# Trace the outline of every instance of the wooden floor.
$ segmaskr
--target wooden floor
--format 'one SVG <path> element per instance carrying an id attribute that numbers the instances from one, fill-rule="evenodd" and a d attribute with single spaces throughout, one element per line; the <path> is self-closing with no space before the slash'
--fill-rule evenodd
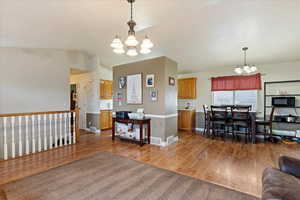
<path id="1" fill-rule="evenodd" d="M 245 144 L 241 142 L 237 142 L 208 139 L 198 134 L 192 133 L 179 133 L 179 142 L 164 148 L 151 145 L 145 145 L 144 147 L 119 141 L 111 142 L 111 134 L 108 130 L 100 135 L 88 134 L 86 133 L 82 135 L 80 143 L 74 145 L 32 155 L 17 159 L 0 162 L 0 184 L 2 184 L 52 168 L 100 152 L 106 151 L 146 163 L 170 170 L 196 178 L 257 196 L 261 196 L 261 179 L 262 171 L 267 167 L 276 167 L 279 155 L 287 155 L 300 158 L 299 149 L 299 145 L 267 144 Z"/>

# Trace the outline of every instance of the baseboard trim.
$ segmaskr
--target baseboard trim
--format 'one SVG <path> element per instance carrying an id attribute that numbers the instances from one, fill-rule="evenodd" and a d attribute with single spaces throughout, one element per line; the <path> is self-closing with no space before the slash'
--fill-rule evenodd
<path id="1" fill-rule="evenodd" d="M 195 128 L 196 131 L 203 132 L 204 130 L 204 128 Z"/>
<path id="2" fill-rule="evenodd" d="M 98 129 L 84 128 L 83 130 L 97 134 L 100 134 L 102 132 L 100 131 L 102 130 Z"/>
<path id="3" fill-rule="evenodd" d="M 179 137 L 174 135 L 173 136 L 169 136 L 166 141 L 164 141 L 159 137 L 151 137 L 151 144 L 153 145 L 162 146 L 160 147 L 165 147 L 170 145 L 178 141 L 179 139 Z"/>
<path id="4" fill-rule="evenodd" d="M 163 115 L 158 115 L 148 114 L 144 115 L 147 117 L 154 118 L 160 118 L 164 119 L 168 118 L 177 117 L 178 115 L 176 112 L 175 114 Z"/>
<path id="5" fill-rule="evenodd" d="M 174 135 L 173 136 L 169 136 L 167 139 L 167 145 L 169 145 L 178 141 L 179 139 L 179 137 Z"/>

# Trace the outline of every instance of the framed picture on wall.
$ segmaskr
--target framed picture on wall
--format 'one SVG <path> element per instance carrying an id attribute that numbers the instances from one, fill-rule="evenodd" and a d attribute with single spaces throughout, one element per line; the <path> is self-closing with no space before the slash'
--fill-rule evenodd
<path id="1" fill-rule="evenodd" d="M 122 89 L 126 87 L 126 76 L 122 76 L 120 77 L 119 78 L 118 83 L 119 89 Z"/>
<path id="2" fill-rule="evenodd" d="M 157 101 L 158 95 L 158 91 L 156 90 L 151 90 L 150 93 L 150 97 L 152 101 Z"/>
<path id="3" fill-rule="evenodd" d="M 127 78 L 127 104 L 142 104 L 142 74 L 136 74 L 132 75 L 128 75 Z"/>
<path id="4" fill-rule="evenodd" d="M 146 78 L 146 87 L 154 87 L 155 78 L 154 74 L 149 74 L 151 75 L 147 75 Z"/>
<path id="5" fill-rule="evenodd" d="M 174 77 L 169 77 L 169 85 L 174 86 L 175 86 L 176 81 Z"/>

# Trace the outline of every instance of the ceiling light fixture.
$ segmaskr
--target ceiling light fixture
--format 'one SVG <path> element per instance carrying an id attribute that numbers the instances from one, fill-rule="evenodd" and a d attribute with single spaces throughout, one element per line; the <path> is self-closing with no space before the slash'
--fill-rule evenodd
<path id="1" fill-rule="evenodd" d="M 137 47 L 139 43 L 135 36 L 135 32 L 134 27 L 136 26 L 136 22 L 133 19 L 133 4 L 136 0 L 127 0 L 129 4 L 130 2 L 131 8 L 131 18 L 129 22 L 127 23 L 129 27 L 128 36 L 124 43 L 126 44 L 124 45 L 123 43 L 118 35 L 115 37 L 111 44 L 111 46 L 116 54 L 123 54 L 125 53 L 124 46 L 126 46 L 127 51 L 126 55 L 133 57 L 138 55 L 138 52 Z M 140 53 L 143 54 L 147 54 L 151 53 L 151 49 L 154 45 L 148 37 L 146 34 L 144 41 L 143 39 L 140 49 Z"/>
<path id="2" fill-rule="evenodd" d="M 242 47 L 242 51 L 244 51 L 244 65 L 242 66 L 238 66 L 234 69 L 235 73 L 240 74 L 249 74 L 253 73 L 257 71 L 257 67 L 255 65 L 251 65 L 251 66 L 247 64 L 247 53 L 248 47 L 244 47 L 243 49 Z"/>

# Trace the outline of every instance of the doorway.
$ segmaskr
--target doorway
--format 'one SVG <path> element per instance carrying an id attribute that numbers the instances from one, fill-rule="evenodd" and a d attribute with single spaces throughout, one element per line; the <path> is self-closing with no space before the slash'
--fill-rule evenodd
<path id="1" fill-rule="evenodd" d="M 78 100 L 77 89 L 77 85 L 75 84 L 71 84 L 70 87 L 70 110 L 75 110 L 75 109 L 78 105 Z"/>

